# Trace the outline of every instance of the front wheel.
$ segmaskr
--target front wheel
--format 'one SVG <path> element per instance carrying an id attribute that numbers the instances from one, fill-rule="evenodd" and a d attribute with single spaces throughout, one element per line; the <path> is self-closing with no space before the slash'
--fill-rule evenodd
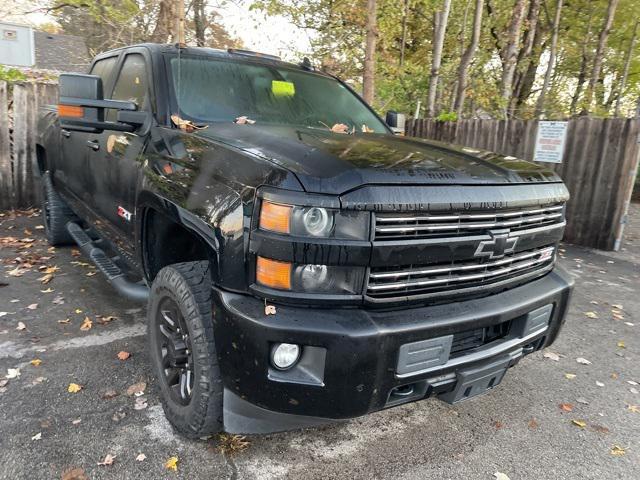
<path id="1" fill-rule="evenodd" d="M 163 268 L 158 274 L 152 284 L 148 308 L 148 333 L 151 361 L 160 385 L 161 399 L 166 417 L 178 432 L 190 438 L 198 438 L 219 432 L 223 429 L 222 411 L 223 391 L 221 374 L 217 359 L 213 333 L 211 284 L 208 262 L 199 261 L 174 264 Z"/>

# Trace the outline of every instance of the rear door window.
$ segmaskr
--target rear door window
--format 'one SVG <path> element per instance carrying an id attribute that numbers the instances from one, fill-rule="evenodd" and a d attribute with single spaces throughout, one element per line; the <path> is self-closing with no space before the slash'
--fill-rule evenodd
<path id="1" fill-rule="evenodd" d="M 90 72 L 90 74 L 99 76 L 102 80 L 103 86 L 105 93 L 108 86 L 109 79 L 110 79 L 113 73 L 114 68 L 117 62 L 117 56 L 115 56 L 102 59 L 97 61 L 93 66 Z"/>
<path id="2" fill-rule="evenodd" d="M 138 105 L 138 110 L 145 110 L 148 106 L 148 86 L 146 64 L 144 57 L 140 54 L 128 54 L 125 58 L 113 91 L 112 100 L 121 100 L 134 102 Z M 107 120 L 114 121 L 116 116 L 115 110 L 110 110 L 107 114 Z"/>

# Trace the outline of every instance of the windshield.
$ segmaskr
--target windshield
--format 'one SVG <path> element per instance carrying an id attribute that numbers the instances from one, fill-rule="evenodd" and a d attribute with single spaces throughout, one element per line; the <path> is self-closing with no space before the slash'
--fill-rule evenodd
<path id="1" fill-rule="evenodd" d="M 283 67 L 207 57 L 183 56 L 179 59 L 172 55 L 169 62 L 171 76 L 180 111 L 180 117 L 203 123 L 222 121 L 242 123 L 260 123 L 332 129 L 341 133 L 360 133 L 365 132 L 388 133 L 383 123 L 367 108 L 363 102 L 341 83 L 329 77 L 314 73 Z"/>

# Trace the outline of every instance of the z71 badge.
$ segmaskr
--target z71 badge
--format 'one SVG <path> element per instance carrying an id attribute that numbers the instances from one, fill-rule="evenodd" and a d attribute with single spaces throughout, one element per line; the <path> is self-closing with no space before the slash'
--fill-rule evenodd
<path id="1" fill-rule="evenodd" d="M 132 213 L 128 211 L 121 206 L 118 206 L 117 212 L 118 216 L 119 216 L 129 222 L 130 222 L 132 217 Z"/>

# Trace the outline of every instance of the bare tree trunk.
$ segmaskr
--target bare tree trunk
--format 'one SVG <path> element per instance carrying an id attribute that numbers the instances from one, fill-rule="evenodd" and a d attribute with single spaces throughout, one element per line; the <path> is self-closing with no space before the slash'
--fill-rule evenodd
<path id="1" fill-rule="evenodd" d="M 505 46 L 503 58 L 503 68 L 500 91 L 502 103 L 504 101 L 503 116 L 506 120 L 508 116 L 508 111 L 512 95 L 512 88 L 517 60 L 517 54 L 526 1 L 524 0 L 516 0 L 515 3 L 511 21 L 508 29 L 507 38 L 507 42 Z"/>
<path id="2" fill-rule="evenodd" d="M 526 30 L 524 36 L 523 45 L 519 52 L 514 75 L 512 100 L 511 100 L 510 111 L 514 112 L 519 105 L 521 91 L 525 77 L 529 71 L 529 66 L 534 62 L 533 53 L 536 42 L 540 40 L 539 29 L 540 29 L 538 20 L 541 0 L 531 0 L 527 17 L 526 26 Z"/>
<path id="3" fill-rule="evenodd" d="M 365 55 L 363 81 L 363 98 L 367 103 L 372 104 L 374 100 L 375 84 L 375 57 L 377 34 L 377 23 L 376 0 L 367 0 L 367 11 L 366 34 Z"/>
<path id="4" fill-rule="evenodd" d="M 536 103 L 535 115 L 538 119 L 543 112 L 546 93 L 548 91 L 555 64 L 557 49 L 559 26 L 561 15 L 563 0 L 557 0 L 556 12 L 555 13 L 552 30 L 552 36 L 549 59 L 544 79 L 543 85 Z"/>
<path id="5" fill-rule="evenodd" d="M 570 108 L 570 115 L 574 116 L 576 113 L 582 89 L 586 80 L 587 72 L 587 66 L 589 61 L 588 48 L 591 40 L 592 28 L 593 13 L 592 0 L 589 0 L 589 16 L 587 24 L 587 28 L 581 50 L 581 62 L 575 91 L 572 97 Z"/>
<path id="6" fill-rule="evenodd" d="M 407 33 L 407 26 L 409 10 L 409 0 L 404 0 L 404 4 L 402 24 L 401 48 L 400 55 L 400 60 L 399 65 L 401 68 L 404 64 L 405 56 L 406 41 Z"/>
<path id="7" fill-rule="evenodd" d="M 607 11 L 604 24 L 599 36 L 598 45 L 594 56 L 594 60 L 590 78 L 585 97 L 583 113 L 588 113 L 591 109 L 595 90 L 600 79 L 604 54 L 615 13 L 619 0 L 609 0 Z"/>
<path id="8" fill-rule="evenodd" d="M 206 38 L 207 19 L 205 10 L 205 6 L 206 0 L 193 0 L 192 6 L 193 10 L 194 20 L 194 27 L 196 43 L 197 46 L 201 47 L 205 46 Z"/>
<path id="9" fill-rule="evenodd" d="M 434 37 L 433 48 L 431 72 L 426 109 L 426 117 L 431 118 L 435 116 L 435 111 L 436 97 L 438 85 L 442 57 L 442 53 L 450 9 L 451 4 L 451 0 L 444 0 L 443 9 L 435 13 Z"/>
<path id="10" fill-rule="evenodd" d="M 468 69 L 475 55 L 479 42 L 481 30 L 483 7 L 484 0 L 476 0 L 476 4 L 472 30 L 471 41 L 461 58 L 458 70 L 457 81 L 457 90 L 454 105 L 454 110 L 460 120 L 463 110 L 466 91 Z"/>
<path id="11" fill-rule="evenodd" d="M 158 43 L 167 43 L 173 35 L 174 29 L 174 19 L 176 15 L 175 6 L 176 8 L 175 0 L 161 0 L 159 11 L 155 27 L 151 36 L 151 42 Z"/>
<path id="12" fill-rule="evenodd" d="M 638 28 L 640 24 L 640 21 L 636 21 L 633 32 L 629 47 L 626 53 L 626 57 L 623 71 L 623 75 L 618 87 L 616 95 L 614 117 L 620 117 L 620 111 L 621 101 L 625 91 L 626 85 L 628 79 L 629 71 L 636 43 L 637 37 Z"/>

